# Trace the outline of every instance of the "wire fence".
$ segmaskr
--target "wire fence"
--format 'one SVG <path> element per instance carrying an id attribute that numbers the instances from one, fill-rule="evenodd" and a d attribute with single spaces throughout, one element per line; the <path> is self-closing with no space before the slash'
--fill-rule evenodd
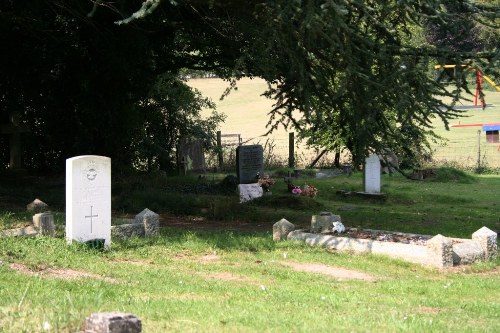
<path id="1" fill-rule="evenodd" d="M 430 164 L 435 165 L 448 165 L 463 169 L 490 168 L 500 168 L 500 143 L 494 143 L 486 142 L 483 136 L 475 138 L 467 137 L 448 141 L 445 144 L 433 146 L 433 155 Z M 246 145 L 258 144 L 263 146 L 264 154 L 264 160 L 266 168 L 282 167 L 287 166 L 289 161 L 289 143 L 288 139 L 277 138 L 273 137 L 263 138 L 247 138 L 239 136 L 238 140 L 226 141 L 225 145 L 223 137 L 224 155 L 224 164 L 228 166 L 235 165 L 235 151 L 238 144 L 242 143 Z M 304 143 L 296 142 L 294 152 L 295 166 L 301 168 L 309 166 L 319 155 L 321 151 L 316 149 L 308 148 Z M 320 158 L 316 165 L 318 167 L 332 167 L 334 159 L 334 153 L 327 153 Z M 341 163 L 350 163 L 350 156 L 344 154 L 341 158 Z"/>
<path id="2" fill-rule="evenodd" d="M 460 139 L 447 142 L 445 145 L 432 147 L 434 148 L 433 159 L 433 164 L 449 164 L 466 169 L 483 168 L 500 168 L 500 143 L 491 143 L 478 140 L 475 142 L 469 139 Z"/>
<path id="3" fill-rule="evenodd" d="M 263 146 L 264 164 L 266 168 L 284 167 L 289 165 L 289 139 L 285 139 L 273 137 L 246 138 L 239 135 L 237 140 L 235 140 L 236 134 L 226 135 L 222 134 L 222 143 L 224 159 L 224 164 L 226 168 L 230 168 L 236 165 L 236 156 L 235 152 L 238 144 L 251 145 L 259 145 Z M 294 167 L 304 168 L 308 166 L 319 156 L 321 150 L 310 148 L 301 142 L 295 142 L 294 149 Z M 316 163 L 316 167 L 329 167 L 333 165 L 334 153 L 326 153 Z"/>

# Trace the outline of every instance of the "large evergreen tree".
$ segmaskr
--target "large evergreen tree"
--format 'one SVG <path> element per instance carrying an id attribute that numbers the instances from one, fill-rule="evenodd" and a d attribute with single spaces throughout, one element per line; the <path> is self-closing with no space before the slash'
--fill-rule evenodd
<path id="1" fill-rule="evenodd" d="M 142 2 L 118 1 L 85 1 L 39 0 L 24 3 L 12 2 L 0 16 L 3 44 L 9 46 L 1 61 L 9 66 L 0 80 L 4 95 L 2 109 L 16 105 L 31 111 L 29 118 L 33 124 L 41 123 L 32 114 L 43 115 L 50 113 L 54 128 L 70 128 L 79 136 L 70 149 L 60 150 L 63 156 L 86 148 L 104 147 L 111 152 L 123 151 L 129 156 L 127 137 L 142 127 L 139 103 L 147 94 L 159 74 L 168 73 L 175 76 L 181 68 L 211 71 L 228 80 L 250 75 L 262 77 L 270 83 L 266 96 L 275 99 L 275 107 L 270 114 L 270 130 L 281 124 L 293 126 L 312 143 L 331 149 L 347 147 L 357 163 L 370 151 L 396 147 L 409 150 L 409 142 L 415 142 L 414 153 L 419 151 L 430 133 L 431 118 L 440 117 L 446 123 L 460 113 L 441 102 L 441 96 L 459 97 L 462 87 L 458 80 L 456 90 L 445 89 L 428 74 L 432 65 L 447 62 L 476 66 L 498 80 L 498 55 L 495 43 L 485 44 L 482 51 L 414 43 L 416 35 L 426 25 L 445 27 L 464 17 L 490 26 L 499 14 L 498 8 L 487 3 L 462 0 L 453 1 L 460 7 L 460 16 L 443 6 L 443 1 L 305 0 L 250 1 L 236 0 L 147 0 Z M 101 131 L 93 128 L 97 118 L 105 125 Z M 55 135 L 54 129 L 44 135 Z"/>

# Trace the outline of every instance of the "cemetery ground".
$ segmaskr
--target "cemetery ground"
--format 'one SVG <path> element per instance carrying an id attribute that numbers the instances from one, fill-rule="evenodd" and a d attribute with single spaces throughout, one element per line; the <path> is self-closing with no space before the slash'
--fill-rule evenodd
<path id="1" fill-rule="evenodd" d="M 298 226 L 308 227 L 312 216 L 326 210 L 340 215 L 345 226 L 467 238 L 483 225 L 497 232 L 500 228 L 498 192 L 500 181 L 498 174 L 472 175 L 448 168 L 437 168 L 434 177 L 421 181 L 412 181 L 398 174 L 382 176 L 382 192 L 386 194 L 386 201 L 339 195 L 337 191 L 362 191 L 361 173 L 325 178 L 302 177 L 294 180 L 294 185 L 315 185 L 320 191 L 315 199 L 290 195 L 281 176 L 286 170 L 274 170 L 276 184 L 271 188 L 272 194 L 241 205 L 233 187 L 224 185 L 224 174 L 207 174 L 203 180 L 196 177 L 168 177 L 161 174 L 114 178 L 112 188 L 113 223 L 119 223 L 119 218 L 133 216 L 146 207 L 162 215 L 161 235 L 153 238 L 113 239 L 111 250 L 101 251 L 76 243 L 67 246 L 64 236 L 64 177 L 6 177 L 0 179 L 0 230 L 23 226 L 31 220 L 32 214 L 26 213 L 26 204 L 38 197 L 47 203 L 55 214 L 56 237 L 12 237 L 0 239 L 0 332 L 79 332 L 86 317 L 95 312 L 119 311 L 132 313 L 142 320 L 144 332 L 301 332 L 318 331 L 381 332 L 414 331 L 498 332 L 500 328 L 500 260 L 441 270 L 380 256 L 337 252 L 287 241 L 272 242 L 272 224 L 284 217 Z"/>

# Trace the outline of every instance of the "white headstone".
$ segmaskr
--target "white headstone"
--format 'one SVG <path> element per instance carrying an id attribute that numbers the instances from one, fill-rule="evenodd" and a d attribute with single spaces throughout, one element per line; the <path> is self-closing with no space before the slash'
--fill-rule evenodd
<path id="1" fill-rule="evenodd" d="M 381 176 L 381 167 L 379 157 L 375 154 L 371 154 L 365 159 L 364 172 L 364 191 L 367 193 L 380 193 L 381 184 L 380 180 Z"/>
<path id="2" fill-rule="evenodd" d="M 240 203 L 243 203 L 252 200 L 256 198 L 262 197 L 263 193 L 263 188 L 257 183 L 253 183 L 255 184 L 239 184 L 238 186 L 240 197 Z"/>
<path id="3" fill-rule="evenodd" d="M 68 243 L 74 241 L 83 242 L 96 239 L 105 239 L 105 247 L 111 246 L 111 159 L 107 157 L 88 155 L 74 157 L 66 160 L 66 238 Z"/>

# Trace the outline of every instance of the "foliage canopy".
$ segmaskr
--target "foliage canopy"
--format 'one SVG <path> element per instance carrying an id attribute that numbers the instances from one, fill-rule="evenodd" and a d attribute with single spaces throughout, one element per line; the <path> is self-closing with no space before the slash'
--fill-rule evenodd
<path id="1" fill-rule="evenodd" d="M 281 124 L 294 127 L 309 143 L 330 149 L 349 148 L 355 162 L 361 161 L 368 152 L 389 148 L 415 155 L 422 154 L 429 137 L 431 120 L 438 116 L 446 124 L 461 113 L 441 101 L 445 95 L 456 101 L 467 89 L 466 82 L 458 78 L 451 89 L 434 80 L 428 71 L 433 65 L 449 63 L 472 66 L 498 80 L 498 42 L 494 38 L 500 13 L 496 1 L 453 1 L 453 11 L 447 1 L 425 0 L 421 1 L 285 0 L 272 1 L 214 0 L 148 0 L 143 3 L 126 1 L 86 1 L 37 0 L 26 3 L 19 1 L 9 3 L 0 11 L 1 40 L 7 51 L 2 56 L 2 112 L 14 108 L 22 109 L 26 120 L 35 130 L 44 127 L 44 150 L 61 157 L 86 151 L 120 157 L 125 164 L 133 158 L 134 142 L 143 142 L 144 118 L 151 118 L 151 110 L 140 107 L 162 75 L 167 74 L 173 83 L 181 69 L 209 71 L 232 81 L 230 88 L 242 76 L 260 76 L 270 84 L 266 95 L 276 101 L 269 115 L 269 127 L 271 131 Z M 451 47 L 445 44 L 418 43 L 416 39 L 427 26 L 450 33 L 463 19 L 489 36 L 488 43 L 482 43 L 481 48 Z M 205 103 L 195 93 L 191 110 L 196 110 Z M 172 114 L 183 114 L 183 108 L 165 109 Z"/>

